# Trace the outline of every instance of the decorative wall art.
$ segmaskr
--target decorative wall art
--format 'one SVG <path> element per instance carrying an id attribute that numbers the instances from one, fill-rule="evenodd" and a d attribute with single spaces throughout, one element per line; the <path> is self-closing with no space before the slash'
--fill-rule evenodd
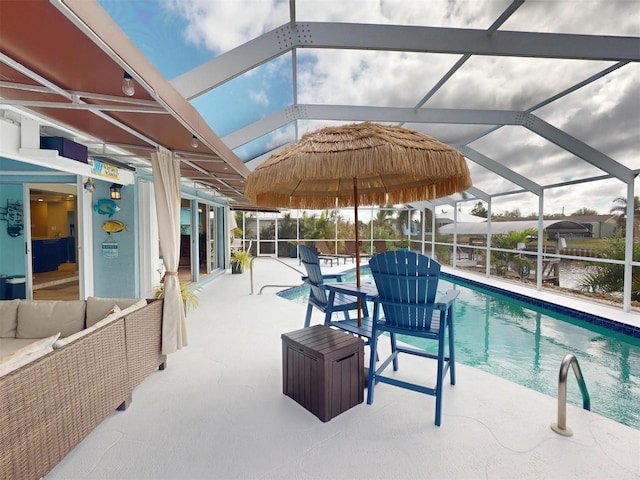
<path id="1" fill-rule="evenodd" d="M 93 193 L 95 190 L 95 183 L 93 179 L 92 178 L 88 178 L 88 180 L 83 184 L 84 190 L 90 193 Z"/>
<path id="2" fill-rule="evenodd" d="M 17 237 L 22 234 L 23 226 L 23 206 L 22 202 L 18 201 L 13 202 L 7 199 L 7 207 L 5 208 L 0 207 L 0 220 L 7 221 L 7 234 L 12 237 Z"/>
<path id="3" fill-rule="evenodd" d="M 112 217 L 114 213 L 119 212 L 120 208 L 114 200 L 108 199 L 100 199 L 95 202 L 93 206 L 94 211 L 95 211 L 101 215 L 108 215 L 108 217 Z"/>
<path id="4" fill-rule="evenodd" d="M 107 238 L 102 244 L 102 256 L 110 259 L 118 257 L 118 245 L 109 234 Z"/>
<path id="5" fill-rule="evenodd" d="M 116 220 L 108 220 L 103 223 L 102 229 L 109 234 L 122 232 L 127 230 L 127 225 L 120 221 Z"/>

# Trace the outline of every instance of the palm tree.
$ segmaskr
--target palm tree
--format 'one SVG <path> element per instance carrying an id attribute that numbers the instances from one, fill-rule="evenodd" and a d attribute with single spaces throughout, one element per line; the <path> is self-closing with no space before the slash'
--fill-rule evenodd
<path id="1" fill-rule="evenodd" d="M 598 263 L 593 262 L 590 266 L 589 270 L 578 284 L 578 288 L 587 291 L 605 293 L 622 292 L 624 288 L 624 265 L 620 264 Z M 599 251 L 601 257 L 609 259 L 615 259 L 620 260 L 625 258 L 625 237 L 617 236 L 607 240 L 607 245 Z M 633 267 L 632 274 L 631 298 L 635 301 L 640 301 L 640 267 Z M 640 261 L 640 243 L 635 243 L 633 250 L 632 257 L 634 261 Z"/>
<path id="2" fill-rule="evenodd" d="M 627 198 L 619 197 L 613 200 L 613 205 L 610 210 L 610 213 L 617 215 L 617 222 L 623 236 L 626 231 L 627 205 Z M 638 225 L 640 222 L 640 196 L 635 196 L 634 199 L 633 213 L 634 217 L 634 225 Z M 634 240 L 636 236 L 638 228 L 634 228 Z"/>
<path id="3" fill-rule="evenodd" d="M 392 217 L 393 213 L 392 206 L 388 205 L 383 205 L 385 206 L 380 207 L 374 219 L 373 218 L 374 226 L 374 238 L 379 239 L 393 238 Z"/>
<path id="4" fill-rule="evenodd" d="M 609 212 L 618 216 L 623 220 L 627 219 L 626 218 L 627 208 L 627 199 L 622 197 L 618 197 L 613 200 L 613 205 Z M 640 196 L 634 196 L 634 206 L 633 208 L 634 212 L 634 216 L 640 215 Z"/>
<path id="5" fill-rule="evenodd" d="M 395 220 L 396 229 L 400 237 L 400 238 L 404 239 L 405 235 L 404 233 L 408 226 L 411 218 L 413 214 L 414 210 L 408 209 L 402 209 L 397 212 L 397 216 Z"/>
<path id="6" fill-rule="evenodd" d="M 513 263 L 521 277 L 525 277 L 529 275 L 530 269 L 530 264 L 527 258 L 513 252 L 495 251 L 492 255 L 492 262 L 496 271 L 500 276 L 506 273 L 509 263 Z M 527 229 L 522 231 L 511 231 L 503 235 L 496 235 L 494 242 L 494 247 L 498 249 L 513 250 L 517 248 L 519 243 L 526 243 L 529 236 L 537 235 L 537 230 L 533 229 Z"/>

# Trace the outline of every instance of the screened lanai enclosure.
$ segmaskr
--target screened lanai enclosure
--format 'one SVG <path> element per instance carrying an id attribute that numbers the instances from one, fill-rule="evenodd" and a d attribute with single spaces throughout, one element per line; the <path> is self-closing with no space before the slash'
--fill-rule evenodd
<path id="1" fill-rule="evenodd" d="M 117 160 L 140 170 L 148 169 L 147 155 L 162 139 L 148 127 L 162 115 L 177 119 L 170 148 L 181 161 L 182 181 L 197 190 L 208 191 L 240 213 L 236 235 L 252 241 L 256 255 L 289 255 L 299 241 L 323 241 L 336 253 L 347 253 L 356 227 L 347 211 L 306 212 L 288 209 L 262 213 L 243 196 L 244 181 L 251 170 L 305 133 L 329 125 L 368 121 L 399 125 L 422 132 L 458 149 L 467 160 L 474 185 L 463 193 L 409 205 L 362 206 L 359 227 L 364 248 L 371 254 L 383 248 L 411 248 L 432 254 L 445 265 L 528 284 L 534 289 L 562 288 L 565 267 L 576 278 L 570 288 L 614 302 L 628 312 L 640 296 L 639 128 L 640 124 L 640 16 L 637 0 L 588 0 L 555 2 L 531 0 L 335 1 L 136 2 L 58 0 L 52 5 L 105 51 L 119 72 L 128 71 L 144 98 L 118 110 L 97 94 L 96 84 L 80 84 L 84 75 L 104 75 L 79 67 L 71 79 L 44 71 L 35 60 L 31 66 L 22 53 L 25 41 L 6 46 L 0 59 L 7 70 L 19 64 L 33 89 L 25 96 L 17 78 L 0 82 L 0 96 L 10 105 L 43 113 L 54 122 L 90 129 L 89 123 L 73 119 L 71 112 L 90 111 L 132 135 L 124 141 L 107 131 L 93 130 L 107 157 L 109 144 L 118 145 Z M 127 38 L 114 43 L 104 25 L 107 19 L 122 30 Z M 198 112 L 199 118 L 183 112 L 182 99 Z M 68 95 L 53 109 L 51 92 Z M 465 223 L 481 223 L 471 232 Z"/>
<path id="2" fill-rule="evenodd" d="M 404 246 L 434 254 L 443 264 L 526 283 L 535 288 L 566 288 L 617 302 L 627 311 L 640 297 L 638 182 L 638 132 L 640 128 L 640 16 L 633 2 L 548 2 L 524 1 L 409 2 L 412 7 L 382 2 L 330 3 L 294 0 L 271 11 L 260 32 L 238 43 L 201 31 L 200 38 L 213 50 L 211 58 L 177 75 L 171 82 L 204 113 L 226 144 L 252 169 L 304 133 L 329 125 L 372 120 L 400 125 L 429 134 L 457 148 L 467 158 L 474 185 L 463 194 L 411 205 L 366 207 L 361 210 L 361 238 L 368 253 Z M 249 214 L 245 232 L 257 253 L 287 255 L 299 239 L 321 241 L 339 254 L 348 254 L 355 227 L 348 211 L 305 212 L 295 210 L 274 214 Z M 478 231 L 464 231 L 466 217 L 475 212 Z M 621 280 L 614 286 L 598 279 L 613 275 Z M 211 18 L 224 12 L 212 8 Z M 438 220 L 448 215 L 449 226 Z"/>

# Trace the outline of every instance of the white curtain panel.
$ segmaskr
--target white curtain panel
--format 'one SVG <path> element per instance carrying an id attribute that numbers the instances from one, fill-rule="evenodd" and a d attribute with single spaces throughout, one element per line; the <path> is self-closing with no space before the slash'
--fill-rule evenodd
<path id="1" fill-rule="evenodd" d="M 158 147 L 157 151 L 151 155 L 160 244 L 166 271 L 163 288 L 164 298 L 162 336 L 162 354 L 170 354 L 187 345 L 187 337 L 185 315 L 178 274 L 180 239 L 180 170 L 179 160 L 175 159 L 170 151 L 162 147 Z"/>

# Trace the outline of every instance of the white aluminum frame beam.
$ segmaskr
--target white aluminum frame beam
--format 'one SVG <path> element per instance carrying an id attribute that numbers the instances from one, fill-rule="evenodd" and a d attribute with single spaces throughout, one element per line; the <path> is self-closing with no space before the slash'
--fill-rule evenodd
<path id="1" fill-rule="evenodd" d="M 515 184 L 520 186 L 526 190 L 538 196 L 542 196 L 543 187 L 523 176 L 481 153 L 467 146 L 461 146 L 456 148 L 466 157 L 478 164 Z"/>
<path id="2" fill-rule="evenodd" d="M 633 182 L 633 175 L 632 170 L 623 165 L 601 152 L 532 114 L 528 113 L 524 121 L 523 125 L 531 131 L 566 150 L 596 167 L 628 184 Z"/>
<path id="3" fill-rule="evenodd" d="M 489 35 L 486 30 L 411 26 L 317 22 L 285 24 L 221 55 L 173 79 L 171 83 L 186 99 L 192 99 L 234 78 L 295 48 L 315 48 L 398 51 L 451 54 L 596 60 L 607 61 L 640 61 L 640 51 L 637 38 L 626 37 L 508 31 L 497 31 Z"/>
<path id="4" fill-rule="evenodd" d="M 533 114 L 521 111 L 456 109 L 434 109 L 424 108 L 417 110 L 410 108 L 324 105 L 298 105 L 289 107 L 225 136 L 223 142 L 233 149 L 280 128 L 297 119 L 359 121 L 366 120 L 388 122 L 433 123 L 462 124 L 515 125 L 522 126 L 616 178 L 626 183 L 633 182 L 633 171 L 592 147 L 546 122 Z"/>
<path id="5" fill-rule="evenodd" d="M 366 106 L 301 104 L 289 107 L 259 120 L 222 138 L 223 142 L 232 149 L 236 148 L 282 127 L 293 121 L 300 119 L 347 121 L 366 121 L 421 123 L 474 124 L 497 125 L 521 125 L 523 112 L 504 110 L 448 109 L 422 108 L 417 110 L 411 107 L 374 107 Z"/>

